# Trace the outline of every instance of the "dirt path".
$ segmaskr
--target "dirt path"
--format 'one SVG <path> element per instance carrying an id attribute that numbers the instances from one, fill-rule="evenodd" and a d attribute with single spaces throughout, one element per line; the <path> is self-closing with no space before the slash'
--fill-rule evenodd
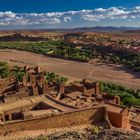
<path id="1" fill-rule="evenodd" d="M 67 76 L 73 79 L 78 79 L 87 78 L 91 80 L 98 80 L 120 84 L 134 89 L 139 89 L 140 87 L 140 73 L 135 73 L 120 66 L 111 66 L 103 64 L 99 65 L 97 65 L 86 63 L 77 62 L 65 60 L 60 59 L 52 58 L 38 54 L 36 54 L 28 52 L 13 50 L 8 51 L 4 50 L 0 50 L 0 61 L 9 61 L 12 63 L 10 64 L 23 65 L 28 64 L 33 65 L 37 65 L 41 66 L 44 70 L 48 71 L 52 71 L 57 73 L 63 75 Z"/>

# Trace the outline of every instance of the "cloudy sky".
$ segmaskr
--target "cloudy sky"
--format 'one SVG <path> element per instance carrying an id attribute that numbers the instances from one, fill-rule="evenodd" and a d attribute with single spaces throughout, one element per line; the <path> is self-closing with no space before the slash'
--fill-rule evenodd
<path id="1" fill-rule="evenodd" d="M 33 28 L 31 29 L 40 28 L 64 28 L 83 27 L 106 26 L 131 26 L 136 27 L 140 26 L 140 0 L 1 0 L 0 3 L 0 29 L 16 29 Z"/>

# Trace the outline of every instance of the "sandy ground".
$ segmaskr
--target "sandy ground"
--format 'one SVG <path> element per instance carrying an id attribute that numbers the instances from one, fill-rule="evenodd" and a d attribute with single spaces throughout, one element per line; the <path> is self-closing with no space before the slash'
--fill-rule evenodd
<path id="1" fill-rule="evenodd" d="M 126 86 L 135 89 L 140 89 L 140 73 L 135 73 L 121 66 L 115 66 L 104 64 L 98 64 L 98 65 L 86 63 L 71 61 L 53 58 L 52 58 L 38 54 L 36 54 L 28 52 L 13 50 L 0 50 L 0 61 L 7 61 L 12 63 L 10 64 L 23 65 L 27 64 L 34 65 L 38 65 L 42 68 L 47 71 L 52 71 L 58 74 L 67 76 L 68 77 L 72 79 L 81 79 L 86 78 L 90 80 L 99 80 L 107 82 L 111 82 Z"/>

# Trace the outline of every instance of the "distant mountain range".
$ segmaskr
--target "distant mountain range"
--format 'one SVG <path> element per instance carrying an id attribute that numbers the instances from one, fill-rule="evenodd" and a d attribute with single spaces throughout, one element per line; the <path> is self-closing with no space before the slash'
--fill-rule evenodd
<path id="1" fill-rule="evenodd" d="M 117 32 L 121 31 L 124 32 L 122 31 L 127 32 L 132 32 L 130 31 L 135 32 L 140 32 L 140 27 L 123 27 L 125 26 L 117 27 L 109 26 L 105 27 L 101 26 L 98 26 L 94 27 L 87 27 L 71 28 L 64 28 L 48 29 L 22 29 L 12 30 L 15 31 L 31 31 L 46 32 Z"/>
<path id="2" fill-rule="evenodd" d="M 84 27 L 78 28 L 64 29 L 46 29 L 44 30 L 48 31 L 52 32 L 50 31 L 54 32 L 52 31 L 57 32 L 108 32 L 123 31 L 135 31 L 140 30 L 140 27 L 122 27 L 124 26 L 120 27 L 116 27 L 110 26 L 105 27 L 99 26 L 95 26 L 97 27 Z"/>

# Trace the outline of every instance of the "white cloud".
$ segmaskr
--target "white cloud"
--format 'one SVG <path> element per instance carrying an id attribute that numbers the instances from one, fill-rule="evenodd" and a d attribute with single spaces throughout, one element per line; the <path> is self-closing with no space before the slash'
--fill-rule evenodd
<path id="1" fill-rule="evenodd" d="M 128 9 L 121 7 L 111 7 L 106 9 L 104 8 L 100 8 L 92 10 L 83 10 L 75 11 L 59 12 L 41 13 L 14 13 L 10 11 L 4 12 L 0 12 L 0 26 L 16 26 L 16 25 L 20 26 L 25 25 L 23 26 L 30 25 L 43 25 L 60 24 L 69 23 L 70 21 L 73 22 L 73 21 L 78 22 L 85 22 L 83 21 L 90 22 L 96 22 L 106 20 L 128 20 L 128 21 L 136 19 L 140 19 L 140 6 L 137 6 L 132 9 Z"/>
<path id="2" fill-rule="evenodd" d="M 64 22 L 66 22 L 71 21 L 71 17 L 67 16 L 65 17 L 64 18 Z"/>
<path id="3" fill-rule="evenodd" d="M 101 8 L 90 11 L 88 14 L 83 14 L 82 17 L 84 20 L 93 21 L 99 21 L 105 19 L 127 19 L 128 15 L 129 12 L 127 11 L 125 11 L 121 9 L 114 7 L 110 7 L 112 8 L 106 9 Z"/>
<path id="4" fill-rule="evenodd" d="M 101 16 L 99 17 L 98 15 L 98 19 L 96 16 L 89 14 L 85 14 L 87 15 L 83 15 L 82 18 L 83 19 L 89 21 L 100 21 L 98 20 L 102 17 Z"/>
<path id="5" fill-rule="evenodd" d="M 6 11 L 8 12 L 0 12 L 0 18 L 15 18 L 16 14 L 10 11 Z"/>

